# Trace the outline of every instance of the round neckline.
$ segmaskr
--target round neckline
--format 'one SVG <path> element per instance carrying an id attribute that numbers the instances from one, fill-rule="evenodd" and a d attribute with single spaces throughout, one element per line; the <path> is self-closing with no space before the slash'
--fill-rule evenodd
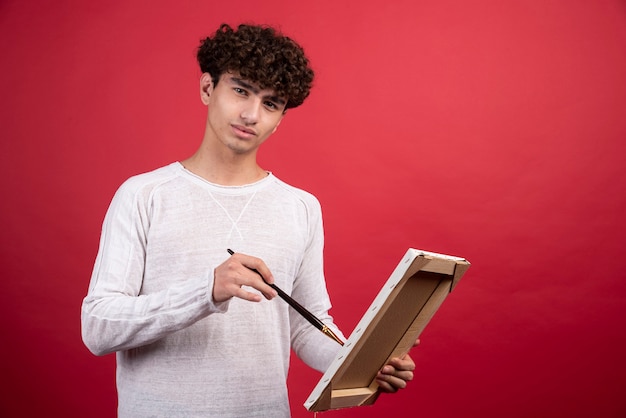
<path id="1" fill-rule="evenodd" d="M 272 172 L 266 171 L 267 175 L 264 177 L 254 182 L 241 185 L 223 185 L 211 182 L 185 168 L 181 162 L 177 161 L 174 164 L 178 167 L 179 171 L 195 182 L 202 185 L 203 187 L 207 187 L 214 191 L 227 194 L 238 194 L 244 191 L 249 192 L 253 192 L 263 187 L 275 178 Z"/>

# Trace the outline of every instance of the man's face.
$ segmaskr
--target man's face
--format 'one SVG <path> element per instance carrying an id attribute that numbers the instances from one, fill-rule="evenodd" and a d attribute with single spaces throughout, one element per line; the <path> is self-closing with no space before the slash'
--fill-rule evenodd
<path id="1" fill-rule="evenodd" d="M 240 154 L 256 151 L 261 144 L 276 130 L 284 114 L 286 102 L 286 98 L 276 96 L 273 90 L 266 89 L 262 90 L 256 85 L 239 77 L 237 73 L 224 73 L 215 87 L 211 84 L 206 96 L 203 95 L 203 100 L 209 107 L 208 125 L 210 129 L 221 143 L 233 151 Z"/>

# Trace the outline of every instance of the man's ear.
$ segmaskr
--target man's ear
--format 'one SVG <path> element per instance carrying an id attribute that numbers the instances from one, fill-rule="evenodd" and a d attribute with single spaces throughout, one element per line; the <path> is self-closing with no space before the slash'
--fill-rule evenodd
<path id="1" fill-rule="evenodd" d="M 209 99 L 213 91 L 214 84 L 212 78 L 210 74 L 205 72 L 201 75 L 200 80 L 200 90 L 201 100 L 205 105 L 209 105 Z"/>

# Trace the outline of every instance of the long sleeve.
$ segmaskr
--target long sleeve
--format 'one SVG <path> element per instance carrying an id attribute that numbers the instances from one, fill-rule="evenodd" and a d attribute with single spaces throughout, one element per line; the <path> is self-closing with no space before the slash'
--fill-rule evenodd
<path id="1" fill-rule="evenodd" d="M 152 188 L 136 186 L 132 179 L 123 184 L 114 197 L 104 220 L 99 249 L 87 295 L 83 302 L 81 314 L 83 342 L 95 354 L 100 355 L 145 345 L 186 327 L 214 312 L 223 312 L 228 304 L 217 306 L 212 303 L 211 292 L 213 280 L 212 269 L 206 268 L 206 273 L 180 280 L 172 280 L 172 285 L 154 293 L 142 294 L 143 279 L 145 274 L 147 239 L 150 232 Z"/>
<path id="2" fill-rule="evenodd" d="M 323 270 L 323 258 L 324 236 L 320 203 L 314 198 L 309 204 L 309 241 L 296 278 L 292 294 L 295 299 L 302 302 L 314 315 L 333 330 L 340 338 L 345 339 L 341 332 L 335 324 L 329 312 L 331 304 L 327 290 Z M 311 367 L 321 372 L 326 370 L 341 347 L 338 343 L 324 335 L 293 310 L 290 310 L 292 337 L 292 346 L 296 355 Z"/>

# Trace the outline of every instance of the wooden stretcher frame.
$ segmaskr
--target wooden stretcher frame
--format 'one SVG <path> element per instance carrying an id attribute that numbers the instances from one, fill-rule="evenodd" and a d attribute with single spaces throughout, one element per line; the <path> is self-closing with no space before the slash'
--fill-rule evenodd
<path id="1" fill-rule="evenodd" d="M 308 411 L 321 411 L 374 404 L 379 393 L 375 378 L 378 371 L 393 357 L 400 357 L 406 354 L 449 294 L 469 267 L 470 263 L 462 258 L 410 248 L 399 263 L 327 370 L 311 393 L 304 405 Z"/>

